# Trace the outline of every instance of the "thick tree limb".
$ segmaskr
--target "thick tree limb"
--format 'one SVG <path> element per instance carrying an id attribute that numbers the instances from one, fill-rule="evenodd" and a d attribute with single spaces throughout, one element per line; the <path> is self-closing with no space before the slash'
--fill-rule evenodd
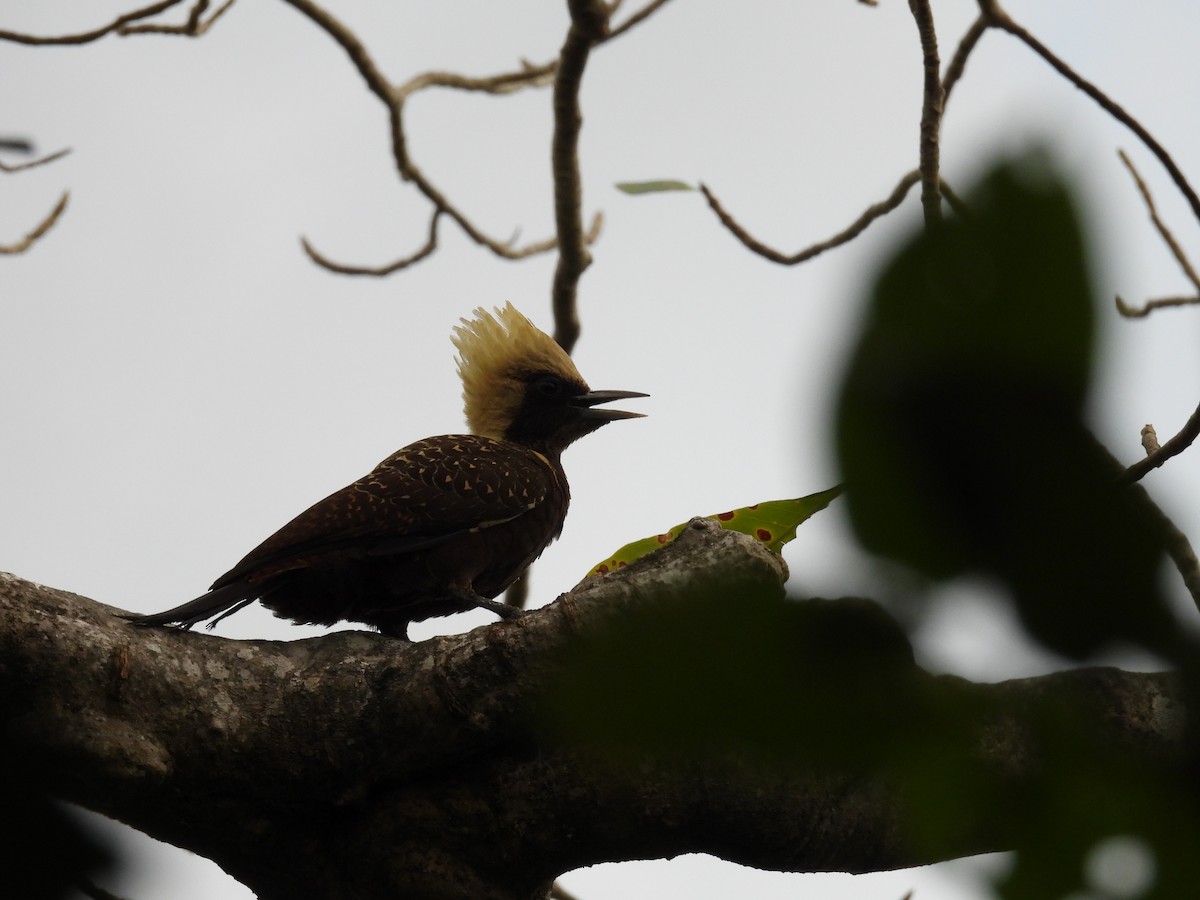
<path id="1" fill-rule="evenodd" d="M 588 863 L 702 851 L 766 869 L 868 871 L 913 865 L 1007 846 L 1012 836 L 988 823 L 987 809 L 949 843 L 918 849 L 909 842 L 902 795 L 885 775 L 834 765 L 765 765 L 739 753 L 644 753 L 635 765 L 618 764 L 584 743 L 556 740 L 530 714 L 589 637 L 664 602 L 712 591 L 734 610 L 747 591 L 782 595 L 783 564 L 755 542 L 698 519 L 673 545 L 616 573 L 586 582 L 545 609 L 464 634 L 409 645 L 373 634 L 347 631 L 294 642 L 229 640 L 203 634 L 131 627 L 99 603 L 7 576 L 0 578 L 0 709 L 9 742 L 37 759 L 53 792 L 211 858 L 263 897 L 544 898 L 555 875 Z M 978 737 L 966 751 L 985 769 L 1019 781 L 1040 765 L 1024 717 L 1037 696 L 1066 695 L 1104 743 L 1158 756 L 1174 754 L 1182 740 L 1177 687 L 1172 677 L 1090 669 L 997 685 L 975 685 L 914 670 L 930 703 L 977 696 L 991 713 L 971 726 Z"/>

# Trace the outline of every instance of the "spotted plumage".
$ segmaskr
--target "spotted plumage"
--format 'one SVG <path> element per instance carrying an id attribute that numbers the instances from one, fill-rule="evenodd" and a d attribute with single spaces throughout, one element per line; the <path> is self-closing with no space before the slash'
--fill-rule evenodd
<path id="1" fill-rule="evenodd" d="M 190 625 L 227 616 L 255 600 L 296 623 L 329 625 L 342 620 L 368 624 L 389 635 L 405 637 L 408 623 L 481 606 L 503 613 L 505 608 L 493 602 L 561 532 L 569 501 L 569 490 L 559 457 L 568 444 L 610 421 L 638 414 L 594 408 L 608 400 L 645 395 L 629 392 L 592 392 L 560 347 L 509 305 L 492 315 L 481 309 L 454 330 L 468 423 L 474 434 L 433 436 L 396 451 L 367 475 L 310 507 L 258 546 L 197 599 L 160 614 L 128 617 L 141 625 Z"/>

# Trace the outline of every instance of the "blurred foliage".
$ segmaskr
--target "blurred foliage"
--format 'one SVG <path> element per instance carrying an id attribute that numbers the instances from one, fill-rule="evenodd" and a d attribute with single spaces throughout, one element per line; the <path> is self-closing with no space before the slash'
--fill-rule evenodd
<path id="1" fill-rule="evenodd" d="M 33 762 L 9 751 L 0 750 L 0 769 L 4 779 L 0 789 L 0 811 L 6 824 L 5 837 L 0 843 L 0 896 L 23 900 L 61 900 L 80 896 L 81 889 L 90 896 L 105 896 L 103 890 L 92 885 L 93 880 L 113 881 L 118 877 L 120 861 L 105 838 L 40 789 L 41 780 Z"/>
<path id="2" fill-rule="evenodd" d="M 1113 645 L 1139 645 L 1180 668 L 1192 690 L 1197 655 L 1161 593 L 1162 536 L 1141 492 L 1118 484 L 1119 466 L 1089 432 L 1084 419 L 1093 362 L 1095 309 L 1083 235 L 1068 186 L 1041 157 L 997 165 L 968 199 L 969 214 L 915 234 L 885 263 L 869 298 L 860 335 L 836 400 L 836 442 L 852 524 L 864 547 L 935 581 L 978 574 L 1004 585 L 1033 641 L 1080 662 Z M 1018 694 L 920 670 L 902 628 L 880 607 L 867 600 L 793 600 L 749 594 L 680 597 L 631 613 L 573 652 L 570 668 L 542 709 L 550 734 L 587 746 L 619 766 L 640 755 L 721 755 L 785 771 L 877 774 L 897 787 L 914 856 L 977 852 L 981 845 L 1017 850 L 1014 866 L 996 887 L 1004 898 L 1107 897 L 1086 873 L 1090 853 L 1113 835 L 1140 841 L 1155 873 L 1135 896 L 1168 900 L 1196 897 L 1200 880 L 1200 793 L 1188 764 L 1110 746 L 1096 730 L 1114 711 L 1096 704 L 1098 669 L 1062 673 L 1044 690 Z M 985 753 L 990 734 L 1012 734 L 1014 712 L 1000 699 L 1025 696 L 1017 715 L 1020 747 Z M 1021 761 L 1010 771 L 998 763 L 1008 751 Z"/>
<path id="3" fill-rule="evenodd" d="M 878 279 L 839 400 L 836 441 L 853 525 L 864 546 L 936 579 L 972 572 L 994 576 L 1008 588 L 1029 634 L 1052 650 L 1080 660 L 1114 642 L 1132 641 L 1170 658 L 1178 654 L 1178 626 L 1161 593 L 1157 578 L 1164 556 L 1159 529 L 1137 494 L 1116 483 L 1120 468 L 1090 433 L 1083 416 L 1091 369 L 1094 313 L 1082 232 L 1067 187 L 1039 160 L 996 168 L 970 200 L 971 217 L 922 232 L 901 249 Z"/>
<path id="4" fill-rule="evenodd" d="M 871 731 L 890 723 L 904 728 L 904 711 L 896 700 L 900 685 L 917 673 L 907 635 L 871 600 L 791 603 L 772 593 L 749 591 L 735 597 L 716 593 L 676 598 L 637 609 L 598 635 L 571 647 L 571 662 L 547 702 L 552 728 L 616 757 L 644 751 L 709 755 L 731 751 L 768 761 L 785 762 L 801 757 L 826 763 L 857 757 L 876 762 Z M 898 688 L 886 698 L 872 686 L 880 681 Z M 827 690 L 832 680 L 841 685 L 835 693 Z"/>
<path id="5" fill-rule="evenodd" d="M 1085 241 L 1070 189 L 1043 158 L 1031 157 L 997 166 L 968 199 L 969 215 L 920 232 L 896 253 L 877 279 L 837 403 L 837 446 L 852 524 L 864 546 L 936 580 L 977 573 L 997 579 L 1007 590 L 1031 639 L 1079 661 L 1112 646 L 1136 644 L 1192 673 L 1195 655 L 1161 590 L 1164 537 L 1143 493 L 1118 483 L 1121 468 L 1090 432 L 1084 419 L 1093 362 L 1095 305 Z M 920 839 L 943 841 L 984 813 L 991 818 L 975 824 L 1008 835 L 1006 845 L 1019 848 L 1014 868 L 998 888 L 1009 898 L 1058 898 L 1084 889 L 1084 860 L 1092 847 L 1107 836 L 1129 834 L 1144 841 L 1155 857 L 1159 875 L 1146 897 L 1193 897 L 1200 879 L 1198 795 L 1194 776 L 1173 762 L 1120 753 L 1096 738 L 1092 725 L 1104 711 L 1085 716 L 1069 696 L 1047 696 L 1026 711 L 1030 749 L 1042 762 L 1034 776 L 1014 785 L 971 770 L 949 740 L 935 739 L 924 748 L 933 752 L 905 768 Z"/>
<path id="6" fill-rule="evenodd" d="M 842 491 L 839 485 L 824 491 L 798 498 L 762 502 L 705 517 L 718 523 L 721 527 L 754 537 L 775 553 L 780 553 L 783 546 L 795 538 L 797 527 L 814 514 L 828 506 Z M 660 534 L 638 540 L 625 545 L 589 571 L 589 575 L 603 574 L 615 570 L 672 542 L 687 526 L 688 522 L 683 522 Z"/>

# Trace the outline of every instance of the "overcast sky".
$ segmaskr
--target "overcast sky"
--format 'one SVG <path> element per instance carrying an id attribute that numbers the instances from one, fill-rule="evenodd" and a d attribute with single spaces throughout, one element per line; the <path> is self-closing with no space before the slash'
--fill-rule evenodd
<path id="1" fill-rule="evenodd" d="M 383 111 L 335 44 L 282 2 L 241 0 L 205 38 L 110 38 L 85 47 L 0 47 L 4 135 L 32 138 L 42 152 L 73 148 L 62 162 L 0 180 L 0 243 L 18 239 L 69 189 L 70 209 L 32 253 L 0 260 L 1 569 L 130 610 L 155 611 L 192 598 L 289 518 L 413 439 L 465 429 L 449 336 L 460 315 L 509 300 L 548 331 L 552 257 L 502 262 L 444 222 L 439 252 L 415 268 L 383 279 L 341 277 L 316 268 L 299 249 L 302 235 L 336 261 L 377 265 L 414 251 L 425 238 L 429 208 L 392 170 Z M 921 76 L 915 27 L 903 0 L 733 3 L 675 0 L 639 28 L 595 52 L 585 76 L 582 151 L 585 210 L 605 212 L 605 229 L 579 290 L 583 335 L 575 359 L 592 387 L 647 391 L 646 419 L 612 425 L 565 454 L 574 500 L 563 537 L 534 568 L 532 605 L 548 603 L 617 546 L 699 514 L 826 489 L 838 479 L 829 451 L 828 410 L 869 281 L 887 250 L 919 222 L 917 195 L 854 243 L 794 269 L 754 258 L 719 227 L 698 194 L 628 198 L 614 183 L 664 177 L 706 182 L 759 238 L 790 252 L 843 228 L 916 165 Z M 950 102 L 941 148 L 946 179 L 962 191 L 995 153 L 1047 144 L 1085 193 L 1105 344 L 1094 401 L 1095 427 L 1124 462 L 1139 458 L 1138 430 L 1152 421 L 1165 440 L 1198 402 L 1197 310 L 1167 310 L 1143 321 L 1120 321 L 1110 300 L 1182 293 L 1187 285 L 1157 238 L 1115 150 L 1127 148 L 1198 263 L 1197 224 L 1147 151 L 1013 38 L 987 34 Z M 1196 184 L 1200 179 L 1200 84 L 1194 59 L 1200 8 L 1193 0 L 1133 4 L 1109 0 L 1010 1 L 1009 12 L 1143 121 Z M 407 119 L 413 159 L 479 226 L 499 238 L 537 239 L 552 234 L 549 89 L 496 98 L 430 90 L 411 99 Z M 328 3 L 362 38 L 394 81 L 431 69 L 488 75 L 555 56 L 566 29 L 565 3 L 536 2 L 359 3 Z M 965 864 L 855 878 L 760 873 L 708 858 L 583 869 L 562 882 L 585 900 L 730 897 L 895 900 L 914 887 L 917 900 L 980 898 Z M 1026 655 L 983 603 L 956 602 L 917 638 L 924 664 L 988 680 L 1044 671 L 1055 662 Z M 834 595 L 878 588 L 836 505 L 803 528 L 786 553 L 797 588 Z M 104 886 L 130 899 L 249 897 L 212 864 L 124 831 L 133 859 L 126 881 Z M 0 0 L 0 28 L 52 33 L 97 26 L 122 4 Z M 1200 451 L 1192 450 L 1146 482 L 1192 538 L 1200 536 Z M 221 623 L 219 635 L 291 639 L 322 631 L 286 625 L 254 606 Z M 946 59 L 975 8 L 964 0 L 935 6 Z M 414 627 L 413 637 L 466 630 L 493 618 L 478 612 Z"/>

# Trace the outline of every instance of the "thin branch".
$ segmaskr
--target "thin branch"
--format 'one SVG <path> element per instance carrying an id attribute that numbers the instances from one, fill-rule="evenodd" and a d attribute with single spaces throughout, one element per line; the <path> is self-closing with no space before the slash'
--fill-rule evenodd
<path id="1" fill-rule="evenodd" d="M 1129 158 L 1123 150 L 1117 150 L 1120 158 L 1134 179 L 1150 215 L 1152 222 L 1169 248 L 1185 275 L 1200 293 L 1200 279 L 1185 253 L 1173 234 L 1159 216 L 1149 189 Z M 1149 301 L 1140 307 L 1129 306 L 1119 295 L 1115 298 L 1118 311 L 1126 318 L 1145 317 L 1154 309 L 1165 307 L 1200 304 L 1200 296 L 1161 298 Z"/>
<path id="2" fill-rule="evenodd" d="M 1200 434 L 1200 406 L 1198 406 L 1187 421 L 1181 431 L 1143 459 L 1127 468 L 1122 478 L 1123 483 L 1132 483 L 1138 481 L 1153 469 L 1160 467 L 1169 459 L 1177 455 L 1190 446 Z"/>
<path id="3" fill-rule="evenodd" d="M 1160 446 L 1154 426 L 1148 423 L 1143 428 L 1141 432 L 1141 443 L 1147 455 L 1153 454 L 1159 450 Z"/>
<path id="4" fill-rule="evenodd" d="M 792 254 L 785 254 L 763 243 L 755 238 L 728 213 L 709 188 L 702 183 L 699 187 L 709 204 L 724 226 L 745 246 L 753 252 L 773 262 L 789 266 L 804 262 L 826 251 L 846 243 L 858 236 L 876 219 L 899 207 L 911 188 L 921 179 L 920 171 L 914 170 L 903 177 L 886 199 L 870 206 L 847 228 L 831 237 Z"/>
<path id="5" fill-rule="evenodd" d="M 209 6 L 209 0 L 197 0 L 185 22 L 179 25 L 143 24 L 123 26 L 117 30 L 122 36 L 136 34 L 168 34 L 192 37 L 199 37 L 206 33 L 231 7 L 236 0 L 228 0 L 206 20 L 202 19 Z"/>
<path id="6" fill-rule="evenodd" d="M 569 244 L 555 278 L 554 299 L 560 341 L 569 345 L 573 315 L 564 311 L 573 300 L 574 286 L 588 262 L 587 246 L 598 238 L 604 219 L 596 214 L 585 234 L 579 209 L 571 216 L 569 181 L 574 180 L 578 195 L 578 159 L 574 149 L 560 159 L 562 149 L 577 142 L 579 123 L 556 128 L 556 156 L 560 163 L 574 159 L 573 176 L 556 167 L 556 219 L 559 236 L 514 247 L 515 239 L 501 240 L 484 233 L 424 175 L 409 156 L 402 118 L 403 102 L 415 92 L 433 86 L 501 95 L 555 83 L 567 91 L 576 90 L 590 48 L 628 30 L 661 8 L 668 0 L 653 0 L 633 15 L 614 33 L 608 31 L 608 18 L 618 5 L 608 6 L 599 0 L 580 0 L 572 3 L 572 27 L 562 58 L 538 66 L 524 62 L 519 70 L 487 77 L 470 77 L 447 72 L 426 72 L 396 86 L 386 78 L 359 38 L 337 18 L 313 0 L 284 0 L 340 45 L 370 90 L 383 102 L 390 112 L 394 161 L 401 179 L 412 183 L 434 207 L 433 229 L 442 213 L 450 217 L 470 239 L 503 259 L 516 260 L 558 249 L 564 233 Z M 124 35 L 148 33 L 200 36 L 228 11 L 235 0 L 227 0 L 205 20 L 211 0 L 193 0 L 186 22 L 180 25 L 136 24 L 181 4 L 185 0 L 164 0 L 125 14 L 94 30 L 70 35 L 38 36 L 0 30 L 0 39 L 27 44 L 83 44 L 113 33 Z M 303 245 L 310 258 L 327 269 L 348 274 L 388 275 L 427 257 L 437 244 L 435 239 L 411 256 L 378 267 L 348 266 L 330 261 L 304 240 Z M 558 68 L 564 59 L 579 69 L 563 78 Z M 26 168 L 50 159 L 5 169 Z"/>
<path id="7" fill-rule="evenodd" d="M 383 75 L 358 37 L 335 17 L 322 7 L 308 0 L 283 0 L 308 18 L 345 50 L 355 68 L 363 78 L 369 89 L 389 107 L 393 105 L 393 87 Z"/>
<path id="8" fill-rule="evenodd" d="M 0 30 L 0 40 L 29 45 L 77 45 L 89 43 L 120 30 L 131 23 L 157 15 L 185 1 L 183 0 L 159 0 L 161 1 L 119 16 L 111 22 L 90 31 L 67 35 L 47 36 L 38 36 L 4 30 Z"/>
<path id="9" fill-rule="evenodd" d="M 1200 304 L 1200 297 L 1192 296 L 1178 296 L 1159 298 L 1148 301 L 1140 306 L 1131 306 L 1118 294 L 1114 299 L 1119 314 L 1127 318 L 1142 318 L 1148 316 L 1154 309 L 1182 306 L 1188 306 Z"/>
<path id="10" fill-rule="evenodd" d="M 1183 582 L 1197 608 L 1200 609 L 1200 562 L 1186 535 L 1163 514 L 1161 524 L 1165 548 L 1180 575 Z"/>
<path id="11" fill-rule="evenodd" d="M 1186 276 L 1200 292 L 1200 278 L 1192 266 L 1185 253 L 1167 226 L 1162 221 L 1159 216 L 1154 202 L 1151 193 L 1130 159 L 1123 150 L 1118 150 L 1118 155 L 1134 179 L 1146 205 L 1153 223 L 1168 246 Z"/>
<path id="12" fill-rule="evenodd" d="M 1078 74 L 1024 28 L 1014 21 L 1000 6 L 997 0 L 978 0 L 981 12 L 988 20 L 989 24 L 1008 32 L 1022 41 L 1076 87 L 1085 93 L 1110 114 L 1132 131 L 1155 156 L 1167 170 L 1176 186 L 1187 199 L 1195 217 L 1200 221 L 1200 198 L 1167 151 L 1141 124 L 1101 90 Z"/>
<path id="13" fill-rule="evenodd" d="M 605 42 L 615 39 L 640 23 L 664 6 L 669 0 L 651 0 L 646 6 L 634 13 L 620 25 L 611 29 L 601 41 Z M 620 3 L 615 3 L 610 6 L 609 15 L 615 14 Z"/>
<path id="14" fill-rule="evenodd" d="M 43 221 L 23 238 L 12 245 L 0 244 L 0 255 L 12 255 L 24 252 L 52 228 L 68 205 L 69 193 L 64 192 L 59 201 Z"/>
<path id="15" fill-rule="evenodd" d="M 958 196 L 945 179 L 940 179 L 939 182 L 941 194 L 947 205 L 960 217 L 965 218 L 970 217 L 970 209 L 964 200 Z"/>
<path id="16" fill-rule="evenodd" d="M 1188 538 L 1153 500 L 1142 485 L 1133 483 L 1149 470 L 1134 471 L 1144 464 L 1157 460 L 1151 467 L 1159 466 L 1170 456 L 1182 451 L 1195 437 L 1195 432 L 1200 430 L 1200 407 L 1198 407 L 1181 433 L 1171 440 L 1168 446 L 1179 440 L 1190 428 L 1194 433 L 1172 453 L 1164 455 L 1165 451 L 1159 444 L 1154 427 L 1150 424 L 1145 425 L 1141 432 L 1141 443 L 1147 455 L 1142 462 L 1125 470 L 1121 480 L 1137 491 L 1146 508 L 1157 522 L 1163 542 L 1163 546 L 1176 568 L 1195 605 L 1200 609 L 1200 563 Z"/>
<path id="17" fill-rule="evenodd" d="M 456 78 L 446 73 L 427 73 L 399 86 L 391 85 L 357 36 L 326 10 L 309 0 L 284 0 L 309 19 L 341 46 L 369 88 L 384 104 L 389 112 L 394 163 L 402 180 L 409 182 L 430 201 L 435 210 L 450 217 L 470 239 L 502 258 L 515 260 L 550 251 L 558 246 L 557 239 L 551 238 L 518 247 L 488 235 L 480 229 L 430 181 L 409 156 L 403 121 L 404 101 L 415 91 L 424 87 L 441 86 L 498 93 L 508 93 L 521 87 L 533 86 L 543 79 L 545 67 L 526 67 L 519 73 L 504 74 L 491 79 Z M 354 266 L 354 274 L 374 273 L 374 269 Z M 593 224 L 593 233 L 598 233 L 598 223 Z M 389 270 L 389 266 L 380 266 L 379 271 Z"/>
<path id="18" fill-rule="evenodd" d="M 483 77 L 471 77 L 452 72 L 434 71 L 423 73 L 394 88 L 392 94 L 392 102 L 402 102 L 417 91 L 433 87 L 440 87 L 472 92 L 480 92 L 498 95 L 513 93 L 528 88 L 538 88 L 550 85 L 554 79 L 558 64 L 557 59 L 537 66 L 526 63 L 518 71 Z"/>
<path id="19" fill-rule="evenodd" d="M 909 6 L 917 25 L 922 49 L 924 77 L 923 100 L 920 128 L 920 173 L 922 185 L 922 206 L 927 227 L 940 223 L 942 216 L 940 196 L 940 157 L 939 135 L 944 104 L 944 92 L 941 80 L 936 31 L 929 0 L 909 0 Z"/>
<path id="20" fill-rule="evenodd" d="M 0 172 L 9 173 L 15 173 L 51 163 L 67 155 L 71 152 L 71 148 L 65 148 L 46 156 L 29 162 L 17 164 L 6 164 L 0 161 Z"/>
<path id="21" fill-rule="evenodd" d="M 988 27 L 988 19 L 981 14 L 972 24 L 964 34 L 942 78 L 942 99 L 943 111 L 952 90 L 964 73 L 967 59 Z"/>
<path id="22" fill-rule="evenodd" d="M 580 329 L 576 303 L 578 282 L 591 260 L 584 234 L 582 214 L 582 186 L 578 150 L 582 121 L 579 93 L 585 68 L 592 48 L 604 38 L 607 30 L 609 9 L 603 0 L 568 0 L 572 21 L 560 54 L 553 95 L 554 127 L 551 150 L 556 230 L 559 248 L 559 256 L 553 279 L 551 294 L 555 324 L 554 339 L 570 354 L 578 338 Z"/>
<path id="23" fill-rule="evenodd" d="M 375 267 L 354 266 L 336 263 L 319 253 L 305 237 L 301 239 L 303 249 L 314 262 L 332 272 L 348 275 L 386 276 L 410 266 L 426 258 L 436 249 L 438 240 L 438 224 L 444 210 L 435 208 L 430 224 L 428 238 L 425 244 L 411 255 L 396 260 L 391 263 Z"/>

